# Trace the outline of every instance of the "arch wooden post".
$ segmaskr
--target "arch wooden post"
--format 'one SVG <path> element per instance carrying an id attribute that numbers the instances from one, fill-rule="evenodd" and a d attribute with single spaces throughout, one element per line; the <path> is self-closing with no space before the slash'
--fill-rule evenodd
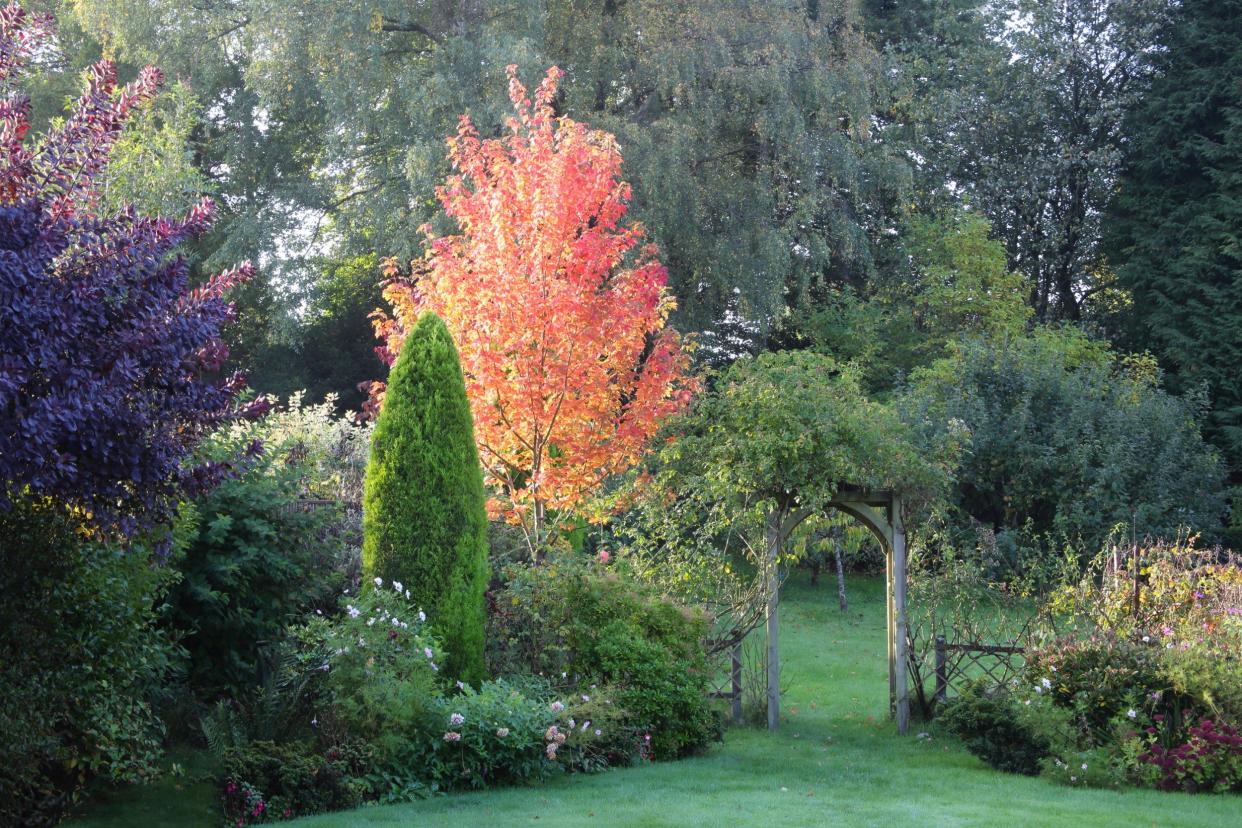
<path id="1" fill-rule="evenodd" d="M 908 660 L 907 608 L 906 603 L 908 581 L 907 566 L 906 532 L 901 516 L 900 500 L 894 497 L 891 508 L 893 532 L 893 543 L 891 553 L 893 564 L 892 568 L 893 574 L 889 587 L 894 606 L 895 614 L 891 640 L 895 651 L 895 676 L 896 680 L 894 712 L 898 734 L 905 735 L 909 728 Z"/>
<path id="2" fill-rule="evenodd" d="M 902 521 L 900 497 L 894 493 L 843 490 L 828 505 L 854 517 L 864 524 L 880 542 L 886 553 L 886 629 L 889 675 L 889 706 L 899 734 L 906 735 L 909 725 L 907 610 L 907 555 L 905 526 Z"/>

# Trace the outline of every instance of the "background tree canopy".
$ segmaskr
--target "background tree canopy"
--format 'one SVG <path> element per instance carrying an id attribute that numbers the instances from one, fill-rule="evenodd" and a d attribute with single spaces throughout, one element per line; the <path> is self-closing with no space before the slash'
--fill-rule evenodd
<path id="1" fill-rule="evenodd" d="M 1005 343 L 968 339 L 948 358 L 916 373 L 901 402 L 910 415 L 935 424 L 961 423 L 971 435 L 958 475 L 955 499 L 959 527 L 971 534 L 981 530 L 996 534 L 1003 565 L 1018 567 L 1022 554 L 1063 545 L 1092 555 L 1117 526 L 1128 536 L 1169 536 L 1188 525 L 1212 534 L 1219 531 L 1224 514 L 1223 469 L 1218 453 L 1203 443 L 1196 420 L 1203 399 L 1182 400 L 1157 388 L 1158 375 L 1149 360 L 1130 361 L 1117 357 L 1106 346 L 1071 332 L 1046 331 Z"/>
<path id="2" fill-rule="evenodd" d="M 1143 99 L 1131 109 L 1126 129 L 1130 136 L 1120 186 L 1109 216 L 1109 245 L 1120 283 L 1134 297 L 1121 338 L 1129 347 L 1153 349 L 1168 372 L 1171 389 L 1186 394 L 1206 385 L 1212 404 L 1205 425 L 1208 435 L 1226 450 L 1237 473 L 1242 451 L 1242 385 L 1237 368 L 1242 355 L 1242 256 L 1238 245 L 1242 216 L 1242 46 L 1242 34 L 1236 26 L 1242 3 L 1187 0 L 1156 36 L 1156 72 Z"/>
<path id="3" fill-rule="evenodd" d="M 156 61 L 172 75 L 188 77 L 204 107 L 197 143 L 201 167 L 230 210 L 203 253 L 208 262 L 250 255 L 262 261 L 294 321 L 315 318 L 316 257 L 326 250 L 345 258 L 375 251 L 407 260 L 421 252 L 421 239 L 411 229 L 440 215 L 432 192 L 447 171 L 444 140 L 467 112 L 485 136 L 497 130 L 506 111 L 504 66 L 516 62 L 530 81 L 553 62 L 567 71 L 558 105 L 563 113 L 618 135 L 634 189 L 633 210 L 665 252 L 680 310 L 674 322 L 685 331 L 702 331 L 725 348 L 716 326 L 731 321 L 743 340 L 731 347 L 753 347 L 786 309 L 823 283 L 864 284 L 880 266 L 876 242 L 901 206 L 910 174 L 898 151 L 875 132 L 872 115 L 886 79 L 881 59 L 864 37 L 851 2 L 675 2 L 536 3 L 523 0 L 418 5 L 390 2 L 361 7 L 338 0 L 214 0 L 188 9 L 171 0 L 135 5 L 117 0 L 74 0 L 59 11 L 100 35 L 105 48 L 133 61 Z M 380 368 L 367 364 L 357 380 L 373 378 Z"/>
<path id="4" fill-rule="evenodd" d="M 357 383 L 381 377 L 385 368 L 369 354 L 367 313 L 377 300 L 378 259 L 419 257 L 425 240 L 413 229 L 430 220 L 439 234 L 453 231 L 433 195 L 448 170 L 444 140 L 467 112 L 485 137 L 499 134 L 506 111 L 504 66 L 515 62 L 528 83 L 554 64 L 565 70 L 556 111 L 616 134 L 634 190 L 630 211 L 660 246 L 678 308 L 671 323 L 699 340 L 698 361 L 714 365 L 766 349 L 813 348 L 862 364 L 866 390 L 884 397 L 910 372 L 935 360 L 962 333 L 1009 339 L 1034 325 L 1063 321 L 1158 358 L 1171 391 L 1185 395 L 1208 383 L 1204 429 L 1235 471 L 1240 460 L 1230 338 L 1218 332 L 1233 305 L 1229 208 L 1239 185 L 1228 164 L 1237 56 L 1227 24 L 1237 5 L 1165 0 L 957 0 L 776 2 L 616 0 L 592 3 L 495 0 L 414 5 L 387 0 L 362 6 L 340 0 L 207 0 L 188 10 L 174 1 L 54 0 L 62 25 L 58 68 L 72 71 L 105 52 L 131 64 L 154 60 L 182 81 L 145 125 L 144 153 L 159 145 L 162 165 L 120 162 L 117 196 L 142 192 L 144 180 L 219 194 L 223 218 L 194 248 L 197 269 L 248 256 L 261 262 L 261 277 L 241 293 L 233 359 L 262 391 L 336 393 L 345 408 L 360 404 Z M 1163 223 L 1163 204 L 1196 220 Z M 53 89 L 69 88 L 61 70 L 39 82 Z"/>

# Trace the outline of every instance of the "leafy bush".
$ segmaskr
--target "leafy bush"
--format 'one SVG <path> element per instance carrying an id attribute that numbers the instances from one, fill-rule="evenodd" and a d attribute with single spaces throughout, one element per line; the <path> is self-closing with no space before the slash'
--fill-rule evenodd
<path id="1" fill-rule="evenodd" d="M 1129 706 L 1161 717 L 1167 739 L 1183 739 L 1184 713 L 1194 709 L 1217 720 L 1242 724 L 1242 601 L 1242 565 L 1228 553 L 1198 548 L 1185 539 L 1176 542 L 1151 544 L 1127 552 L 1109 551 L 1075 583 L 1053 594 L 1050 610 L 1061 627 L 1096 633 L 1070 648 L 1097 665 L 1069 664 L 1071 677 L 1079 670 L 1087 670 L 1080 678 L 1068 678 L 1063 668 L 1061 680 L 1072 681 L 1098 698 L 1111 686 L 1112 698 L 1092 720 L 1099 723 L 1110 705 L 1112 715 L 1126 708 L 1119 690 L 1129 682 L 1137 701 Z M 1137 668 L 1141 661 L 1141 676 L 1128 679 L 1117 671 L 1126 665 Z"/>
<path id="2" fill-rule="evenodd" d="M 955 498 L 963 529 L 973 542 L 975 520 L 996 534 L 1001 569 L 1017 567 L 1025 549 L 1048 551 L 1049 534 L 1065 539 L 1079 549 L 1100 549 L 1115 526 L 1123 523 L 1141 535 L 1171 535 L 1184 525 L 1209 534 L 1219 530 L 1224 513 L 1222 465 L 1216 453 L 1203 442 L 1197 422 L 1202 401 L 1175 398 L 1158 389 L 1158 372 L 1148 362 L 1122 360 L 1102 345 L 1073 332 L 1041 331 L 1034 336 L 998 342 L 971 340 L 960 345 L 953 356 L 917 373 L 901 404 L 913 418 L 946 425 L 963 424 L 971 435 L 970 449 L 957 476 Z"/>
<path id="3" fill-rule="evenodd" d="M 26 141 L 33 108 L 16 87 L 29 58 L 51 50 L 51 17 L 7 6 L 0 32 L 0 89 L 6 97 L 5 162 L 0 169 L 0 245 L 5 257 L 0 273 L 0 506 L 27 496 L 55 498 L 58 505 L 75 508 L 77 519 L 118 537 L 168 520 L 182 496 L 211 482 L 220 469 L 186 463 L 201 435 L 240 412 L 234 403 L 241 379 L 219 371 L 228 353 L 220 332 L 234 312 L 224 295 L 254 274 L 249 265 L 217 275 L 191 289 L 189 263 L 172 251 L 209 229 L 216 210 L 204 199 L 182 219 L 145 219 L 132 209 L 106 216 L 96 213 L 107 158 L 126 122 L 153 97 L 163 78 L 155 67 L 145 67 L 134 82 L 119 88 L 116 65 L 104 59 L 88 69 L 84 90 L 62 121 L 36 140 Z"/>
<path id="4" fill-rule="evenodd" d="M 314 706 L 323 674 L 321 665 L 286 643 L 278 648 L 268 669 L 264 670 L 262 683 L 230 698 L 221 698 L 200 717 L 199 724 L 210 751 L 220 758 L 230 749 L 244 747 L 252 741 L 268 741 L 285 742 L 314 737 Z"/>
<path id="5" fill-rule="evenodd" d="M 370 751 L 363 745 L 347 744 L 320 751 L 311 743 L 258 741 L 226 751 L 220 776 L 224 793 L 222 807 L 229 825 L 248 825 L 355 807 L 362 803 L 368 787 L 362 777 L 370 763 Z"/>
<path id="6" fill-rule="evenodd" d="M 566 737 L 555 753 L 554 759 L 568 770 L 587 772 L 601 771 L 608 768 L 633 764 L 653 758 L 650 733 L 632 723 L 632 716 L 615 700 L 618 695 L 613 688 L 590 685 L 581 693 L 565 695 L 564 708 L 557 712 L 557 726 Z"/>
<path id="7" fill-rule="evenodd" d="M 484 593 L 487 583 L 487 522 L 481 468 L 474 438 L 472 418 L 456 348 L 441 319 L 425 312 L 409 334 L 392 369 L 377 423 L 365 482 L 363 566 L 366 577 L 401 581 L 409 587 L 414 603 L 432 614 L 447 642 L 447 673 L 473 683 L 484 678 Z"/>
<path id="8" fill-rule="evenodd" d="M 503 680 L 483 682 L 477 691 L 467 685 L 463 687 L 461 694 L 441 699 L 437 706 L 436 721 L 443 727 L 428 734 L 432 754 L 428 763 L 429 773 L 445 787 L 483 787 L 491 785 L 522 782 L 541 777 L 549 771 L 553 758 L 546 753 L 544 736 L 557 718 L 546 697 L 547 689 L 541 695 L 527 696 L 521 687 Z"/>
<path id="9" fill-rule="evenodd" d="M 453 694 L 445 695 L 441 666 L 445 654 L 422 612 L 415 608 L 404 585 L 377 580 L 359 596 L 342 596 L 339 613 L 317 616 L 291 631 L 291 645 L 266 684 L 241 699 L 220 702 L 202 721 L 209 744 L 225 759 L 224 794 L 231 818 L 247 823 L 347 806 L 351 797 L 388 802 L 406 801 L 446 789 L 520 783 L 539 778 L 556 769 L 595 771 L 641 755 L 645 738 L 627 722 L 625 708 L 606 691 L 557 696 L 548 681 L 534 677 L 483 682 L 478 689 L 459 681 Z M 289 766 L 285 772 L 263 755 L 278 745 Z M 351 758 L 344 769 L 338 761 L 344 754 Z"/>
<path id="10" fill-rule="evenodd" d="M 710 623 L 704 614 L 665 599 L 652 588 L 624 574 L 623 568 L 585 560 L 583 556 L 568 554 L 551 557 L 542 565 L 510 567 L 504 590 L 495 596 L 492 625 L 498 648 L 493 654 L 495 666 L 555 677 L 576 696 L 589 696 L 590 684 L 608 688 L 613 702 L 623 710 L 624 725 L 649 736 L 650 755 L 661 760 L 696 752 L 721 735 L 721 721 L 707 703 L 707 663 L 702 645 Z"/>
<path id="11" fill-rule="evenodd" d="M 312 616 L 304 625 L 291 629 L 262 685 L 232 699 L 219 702 L 202 720 L 209 746 L 223 757 L 225 769 L 221 782 L 230 819 L 252 823 L 357 805 L 362 799 L 401 800 L 435 791 L 438 784 L 424 748 L 434 726 L 442 691 L 437 671 L 444 654 L 421 613 L 410 602 L 403 585 L 378 583 L 360 596 L 342 595 L 338 612 Z"/>
<path id="12" fill-rule="evenodd" d="M 1149 750 L 1138 757 L 1140 762 L 1151 766 L 1159 772 L 1149 777 L 1157 787 L 1167 790 L 1183 790 L 1189 792 L 1242 792 L 1242 732 L 1237 728 L 1205 718 L 1189 728 L 1188 737 L 1182 744 L 1167 748 L 1159 744 L 1152 744 Z"/>
<path id="13" fill-rule="evenodd" d="M 405 742 L 429 731 L 441 691 L 438 673 L 445 654 L 426 621 L 426 615 L 415 607 L 402 583 L 383 584 L 379 578 L 359 596 L 341 598 L 342 612 L 333 619 L 315 618 L 297 633 L 306 663 L 323 673 L 322 689 L 316 702 L 316 724 L 331 742 L 360 739 L 374 746 L 376 762 L 382 766 L 404 749 Z"/>
<path id="14" fill-rule="evenodd" d="M 55 822 L 92 777 L 130 783 L 151 778 L 160 755 L 163 729 L 149 704 L 176 660 L 173 640 L 154 624 L 154 610 L 177 571 L 152 560 L 149 552 L 136 541 L 128 551 L 87 542 L 78 528 L 52 507 L 26 504 L 0 514 L 0 701 L 0 824 L 36 825 Z"/>
<path id="15" fill-rule="evenodd" d="M 1097 628 L 1134 641 L 1144 639 L 1228 655 L 1242 651 L 1242 561 L 1229 552 L 1199 547 L 1193 538 L 1182 537 L 1175 541 L 1144 544 L 1136 549 L 1107 549 L 1077 582 L 1066 586 L 1053 596 L 1051 609 L 1057 614 L 1089 628 Z"/>
<path id="16" fill-rule="evenodd" d="M 1041 761 L 1049 754 L 1049 745 L 1046 738 L 1022 718 L 1019 706 L 1012 696 L 1002 688 L 989 689 L 983 683 L 974 683 L 966 688 L 961 695 L 947 704 L 939 718 L 947 730 L 961 739 L 971 753 L 993 767 L 1006 772 L 1033 775 L 1040 773 Z"/>
<path id="17" fill-rule="evenodd" d="M 1237 606 L 1242 595 L 1242 571 L 1227 553 L 1199 550 L 1185 542 L 1157 544 L 1130 551 L 1113 550 L 1077 583 L 1062 589 L 1052 597 L 1050 618 L 1073 634 L 1030 652 L 1018 693 L 1026 697 L 1021 708 L 1027 721 L 1042 722 L 1051 739 L 1045 774 L 1067 784 L 1117 786 L 1126 781 L 1144 786 L 1194 791 L 1229 790 L 1238 784 L 1237 770 L 1242 742 L 1236 729 L 1242 716 L 1242 661 L 1238 657 L 1242 624 Z"/>
<path id="18" fill-rule="evenodd" d="M 1115 744 L 1081 750 L 1071 749 L 1055 752 L 1044 759 L 1042 773 L 1044 777 L 1071 787 L 1098 788 L 1120 788 L 1130 780 L 1130 764 L 1124 754 L 1117 751 Z"/>
<path id="19" fill-rule="evenodd" d="M 285 404 L 259 420 L 234 424 L 230 429 L 230 438 L 243 443 L 245 437 L 260 441 L 268 452 L 283 457 L 285 465 L 296 467 L 301 497 L 332 502 L 332 518 L 334 533 L 344 545 L 341 558 L 334 566 L 343 573 L 349 588 L 356 589 L 361 579 L 362 511 L 363 486 L 374 424 L 358 424 L 353 416 L 337 414 L 337 398 L 330 393 L 322 404 L 305 404 L 302 392 L 294 392 Z"/>
<path id="20" fill-rule="evenodd" d="M 301 492 L 301 464 L 274 445 L 240 474 L 225 480 L 196 504 L 200 517 L 199 528 L 179 565 L 183 578 L 170 594 L 169 624 L 180 634 L 188 655 L 188 675 L 193 686 L 206 696 L 221 693 L 241 694 L 262 680 L 266 650 L 282 639 L 288 627 L 312 608 L 326 606 L 345 581 L 335 566 L 343 547 L 337 528 L 337 511 L 327 507 L 308 512 L 295 506 Z M 210 452 L 227 455 L 239 441 L 227 433 L 211 440 Z"/>
<path id="21" fill-rule="evenodd" d="M 1110 738 L 1113 719 L 1122 711 L 1146 708 L 1146 701 L 1158 695 L 1165 685 L 1161 673 L 1156 649 L 1105 635 L 1096 635 L 1083 640 L 1065 639 L 1029 654 L 1024 680 L 1038 694 L 1046 694 L 1054 704 L 1071 712 L 1074 720 L 1082 725 L 1084 738 L 1090 743 L 1101 744 Z"/>

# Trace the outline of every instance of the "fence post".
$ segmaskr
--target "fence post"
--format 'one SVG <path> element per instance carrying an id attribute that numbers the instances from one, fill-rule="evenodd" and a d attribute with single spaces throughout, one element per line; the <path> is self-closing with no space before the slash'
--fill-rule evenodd
<path id="1" fill-rule="evenodd" d="M 731 715 L 735 724 L 741 724 L 743 720 L 742 699 L 742 641 L 736 641 L 733 646 L 731 652 Z"/>
<path id="2" fill-rule="evenodd" d="M 947 697 L 947 651 L 945 636 L 937 636 L 935 640 L 935 661 L 934 665 L 935 675 L 935 698 L 937 702 L 944 702 Z"/>

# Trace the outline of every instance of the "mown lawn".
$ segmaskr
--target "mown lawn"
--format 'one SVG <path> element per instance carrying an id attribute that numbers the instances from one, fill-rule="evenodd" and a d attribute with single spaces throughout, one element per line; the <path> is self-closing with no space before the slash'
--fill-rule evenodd
<path id="1" fill-rule="evenodd" d="M 800 577 L 787 587 L 782 620 L 788 690 L 783 728 L 777 735 L 747 728 L 728 731 L 725 744 L 698 758 L 586 776 L 563 777 L 535 787 L 450 795 L 422 802 L 313 817 L 297 821 L 298 828 L 337 828 L 384 825 L 503 826 L 523 824 L 542 826 L 734 826 L 738 825 L 849 826 L 931 825 L 936 826 L 1225 826 L 1242 825 L 1242 798 L 1076 790 L 1037 780 L 993 772 L 949 740 L 897 737 L 884 714 L 887 694 L 882 586 L 878 579 L 857 579 L 851 583 L 851 614 L 840 615 L 831 581 L 814 590 Z M 132 811 L 114 798 L 105 810 L 76 825 L 190 825 L 187 799 L 198 801 L 197 792 L 165 789 L 132 798 Z M 169 808 L 164 823 L 154 819 L 160 800 Z"/>

